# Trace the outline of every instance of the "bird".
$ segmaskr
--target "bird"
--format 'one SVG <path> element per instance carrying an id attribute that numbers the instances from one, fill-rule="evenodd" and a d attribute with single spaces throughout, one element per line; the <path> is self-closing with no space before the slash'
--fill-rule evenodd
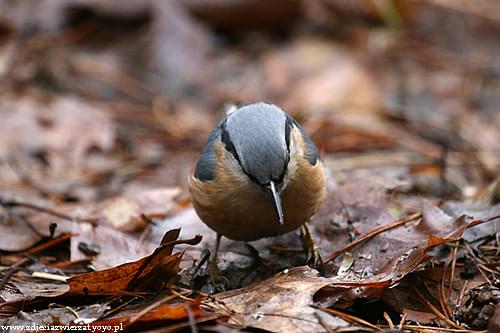
<path id="1" fill-rule="evenodd" d="M 221 238 L 225 237 L 233 240 L 247 242 L 283 234 L 301 227 L 304 236 L 305 224 L 315 212 L 326 195 L 325 172 L 318 149 L 300 124 L 278 106 L 261 102 L 238 107 L 234 107 L 214 127 L 191 172 L 188 183 L 193 206 L 200 219 L 211 229 L 217 233 L 215 248 L 211 261 L 215 264 Z"/>

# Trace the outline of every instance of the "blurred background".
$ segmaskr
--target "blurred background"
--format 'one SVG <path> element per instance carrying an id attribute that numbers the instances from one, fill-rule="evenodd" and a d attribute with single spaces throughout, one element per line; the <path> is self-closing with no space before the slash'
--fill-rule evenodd
<path id="1" fill-rule="evenodd" d="M 261 100 L 277 104 L 302 122 L 320 149 L 335 181 L 341 183 L 365 174 L 412 177 L 412 189 L 423 196 L 461 198 L 475 196 L 494 184 L 500 169 L 500 2 L 491 0 L 471 1 L 445 0 L 409 1 L 387 0 L 181 0 L 177 1 L 117 0 L 6 0 L 0 2 L 0 193 L 4 197 L 61 202 L 94 202 L 118 193 L 126 193 L 159 186 L 186 186 L 186 177 L 211 128 L 231 103 L 242 104 Z"/>
<path id="2" fill-rule="evenodd" d="M 205 248 L 213 245 L 214 233 L 201 223 L 192 209 L 186 188 L 187 178 L 210 131 L 229 106 L 262 101 L 277 104 L 301 122 L 319 148 L 329 171 L 329 195 L 312 221 L 312 234 L 325 258 L 361 234 L 413 212 L 424 212 L 423 223 L 387 233 L 350 253 L 336 257 L 333 264 L 362 278 L 381 272 L 399 280 L 427 258 L 429 234 L 447 235 L 451 223 L 463 223 L 462 213 L 486 219 L 500 215 L 500 0 L 175 0 L 0 0 L 0 271 L 6 272 L 0 286 L 0 300 L 20 303 L 29 314 L 10 318 L 10 323 L 47 321 L 53 309 L 49 299 L 34 312 L 26 308 L 26 303 L 53 290 L 47 282 L 24 274 L 20 266 L 35 272 L 54 266 L 70 275 L 119 265 L 153 253 L 166 231 L 180 226 L 184 240 L 200 233 L 204 240 L 197 246 L 185 245 L 180 268 L 195 268 Z M 438 256 L 428 268 L 437 268 L 434 286 L 443 287 L 448 263 L 457 263 L 455 296 L 458 311 L 447 310 L 445 293 L 441 293 L 443 313 L 474 328 L 485 329 L 494 304 L 498 302 L 498 271 L 498 248 L 500 224 L 500 220 L 470 229 L 459 244 L 450 246 L 447 256 Z M 220 267 L 233 288 L 245 286 L 288 268 L 305 265 L 299 238 L 294 233 L 254 243 L 253 248 L 225 240 L 220 250 Z M 393 321 L 417 298 L 411 291 L 376 287 L 361 293 L 356 287 L 343 304 L 334 288 L 323 295 L 348 308 L 357 300 L 379 297 L 384 291 L 384 302 L 396 310 Z M 492 298 L 477 297 L 480 306 L 470 306 L 476 298 L 461 304 L 463 295 L 487 281 Z M 287 293 L 283 307 L 302 316 L 316 289 L 300 293 L 299 307 L 289 306 Z M 421 272 L 425 279 L 402 281 L 412 288 L 422 283 L 428 291 L 430 269 Z M 407 317 L 415 322 L 433 323 L 427 308 L 412 307 L 426 313 L 426 319 Z M 286 317 L 266 321 L 285 331 L 281 323 L 294 324 Z M 183 275 L 180 283 L 194 290 L 193 280 Z M 35 251 L 59 243 L 30 261 Z M 407 256 L 420 246 L 421 257 Z M 360 308 L 353 313 L 363 316 L 370 312 Z M 251 303 L 254 299 L 243 292 L 242 299 Z M 377 302 L 371 308 L 386 311 Z M 259 265 L 257 252 L 267 265 Z M 372 322 L 382 320 L 382 312 Z"/>

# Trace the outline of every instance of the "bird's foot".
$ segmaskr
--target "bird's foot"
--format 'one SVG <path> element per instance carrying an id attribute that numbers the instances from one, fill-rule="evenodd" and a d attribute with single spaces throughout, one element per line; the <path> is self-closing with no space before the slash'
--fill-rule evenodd
<path id="1" fill-rule="evenodd" d="M 222 275 L 218 267 L 217 263 L 215 259 L 211 257 L 208 261 L 207 266 L 207 272 L 209 276 L 210 292 L 211 290 L 210 294 L 226 291 L 228 289 L 229 283 L 228 279 Z"/>
<path id="2" fill-rule="evenodd" d="M 217 263 L 217 259 L 213 256 L 207 248 L 202 253 L 199 261 L 195 267 L 193 267 L 192 275 L 190 283 L 192 289 L 200 289 L 209 294 L 214 294 L 218 292 L 226 291 L 229 285 L 229 281 L 222 275 L 218 267 Z M 207 267 L 203 270 L 202 267 Z"/>
<path id="3" fill-rule="evenodd" d="M 307 264 L 311 267 L 317 269 L 321 272 L 323 265 L 323 261 L 320 254 L 319 249 L 316 244 L 307 226 L 307 224 L 303 224 L 300 228 L 303 245 L 305 253 L 306 251 L 307 260 Z"/>

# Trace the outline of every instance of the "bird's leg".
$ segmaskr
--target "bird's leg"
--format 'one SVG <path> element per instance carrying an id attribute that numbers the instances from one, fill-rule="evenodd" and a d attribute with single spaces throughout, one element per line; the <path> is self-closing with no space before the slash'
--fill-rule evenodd
<path id="1" fill-rule="evenodd" d="M 222 236 L 221 234 L 217 233 L 214 249 L 213 250 L 208 261 L 208 272 L 210 276 L 210 277 L 214 282 L 219 279 L 220 275 L 220 272 L 217 265 L 217 257 L 220 245 L 220 243 Z"/>
<path id="2" fill-rule="evenodd" d="M 312 267 L 321 270 L 323 262 L 318 248 L 311 235 L 306 222 L 300 228 L 301 236 L 303 244 L 304 250 L 307 256 L 307 264 Z"/>
<path id="3" fill-rule="evenodd" d="M 220 291 L 224 291 L 227 290 L 227 286 L 229 285 L 229 281 L 223 276 L 221 274 L 217 264 L 217 257 L 221 239 L 223 235 L 217 234 L 215 245 L 213 251 L 211 254 L 207 264 L 208 272 L 212 285 L 213 289 L 213 293 Z"/>

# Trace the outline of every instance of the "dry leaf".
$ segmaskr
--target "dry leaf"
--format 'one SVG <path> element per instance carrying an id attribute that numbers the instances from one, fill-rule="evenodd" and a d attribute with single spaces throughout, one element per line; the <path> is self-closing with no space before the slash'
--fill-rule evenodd
<path id="1" fill-rule="evenodd" d="M 73 277 L 68 280 L 70 288 L 69 292 L 73 293 L 96 294 L 107 294 L 118 293 L 133 289 L 142 283 L 147 282 L 149 283 L 157 281 L 144 281 L 155 277 L 160 278 L 159 271 L 163 273 L 161 276 L 162 281 L 168 282 L 177 272 L 180 259 L 180 255 L 171 255 L 171 249 L 167 246 L 162 246 L 158 248 L 149 256 L 136 261 L 124 264 L 111 268 L 100 271 L 82 274 Z"/>
<path id="2" fill-rule="evenodd" d="M 181 189 L 177 187 L 171 188 L 161 188 L 140 192 L 132 196 L 111 198 L 99 205 L 90 215 L 99 221 L 110 225 L 117 229 L 128 232 L 144 230 L 149 220 L 142 218 L 143 215 L 150 219 L 155 218 L 165 218 L 174 205 L 174 199 L 181 193 Z"/>
<path id="3" fill-rule="evenodd" d="M 252 327 L 277 332 L 317 332 L 324 329 L 315 314 L 316 310 L 310 306 L 313 304 L 312 297 L 317 291 L 330 283 L 328 279 L 319 277 L 318 272 L 308 267 L 297 267 L 278 274 L 269 279 L 248 287 L 223 293 L 217 295 L 215 300 L 223 302 L 224 306 L 218 309 L 221 314 L 231 314 L 230 323 L 244 327 Z M 332 327 L 344 327 L 348 325 L 345 321 L 329 316 L 328 324 Z"/>
<path id="4" fill-rule="evenodd" d="M 0 139 L 0 157 L 15 156 L 20 153 L 29 154 L 45 152 L 51 167 L 57 170 L 61 168 L 73 168 L 81 165 L 82 160 L 91 148 L 96 147 L 102 150 L 110 150 L 114 143 L 114 126 L 108 114 L 104 112 L 96 105 L 76 97 L 58 97 L 47 103 L 36 96 L 26 95 L 24 96 L 5 96 L 0 105 L 0 111 L 3 120 L 1 124 Z"/>

